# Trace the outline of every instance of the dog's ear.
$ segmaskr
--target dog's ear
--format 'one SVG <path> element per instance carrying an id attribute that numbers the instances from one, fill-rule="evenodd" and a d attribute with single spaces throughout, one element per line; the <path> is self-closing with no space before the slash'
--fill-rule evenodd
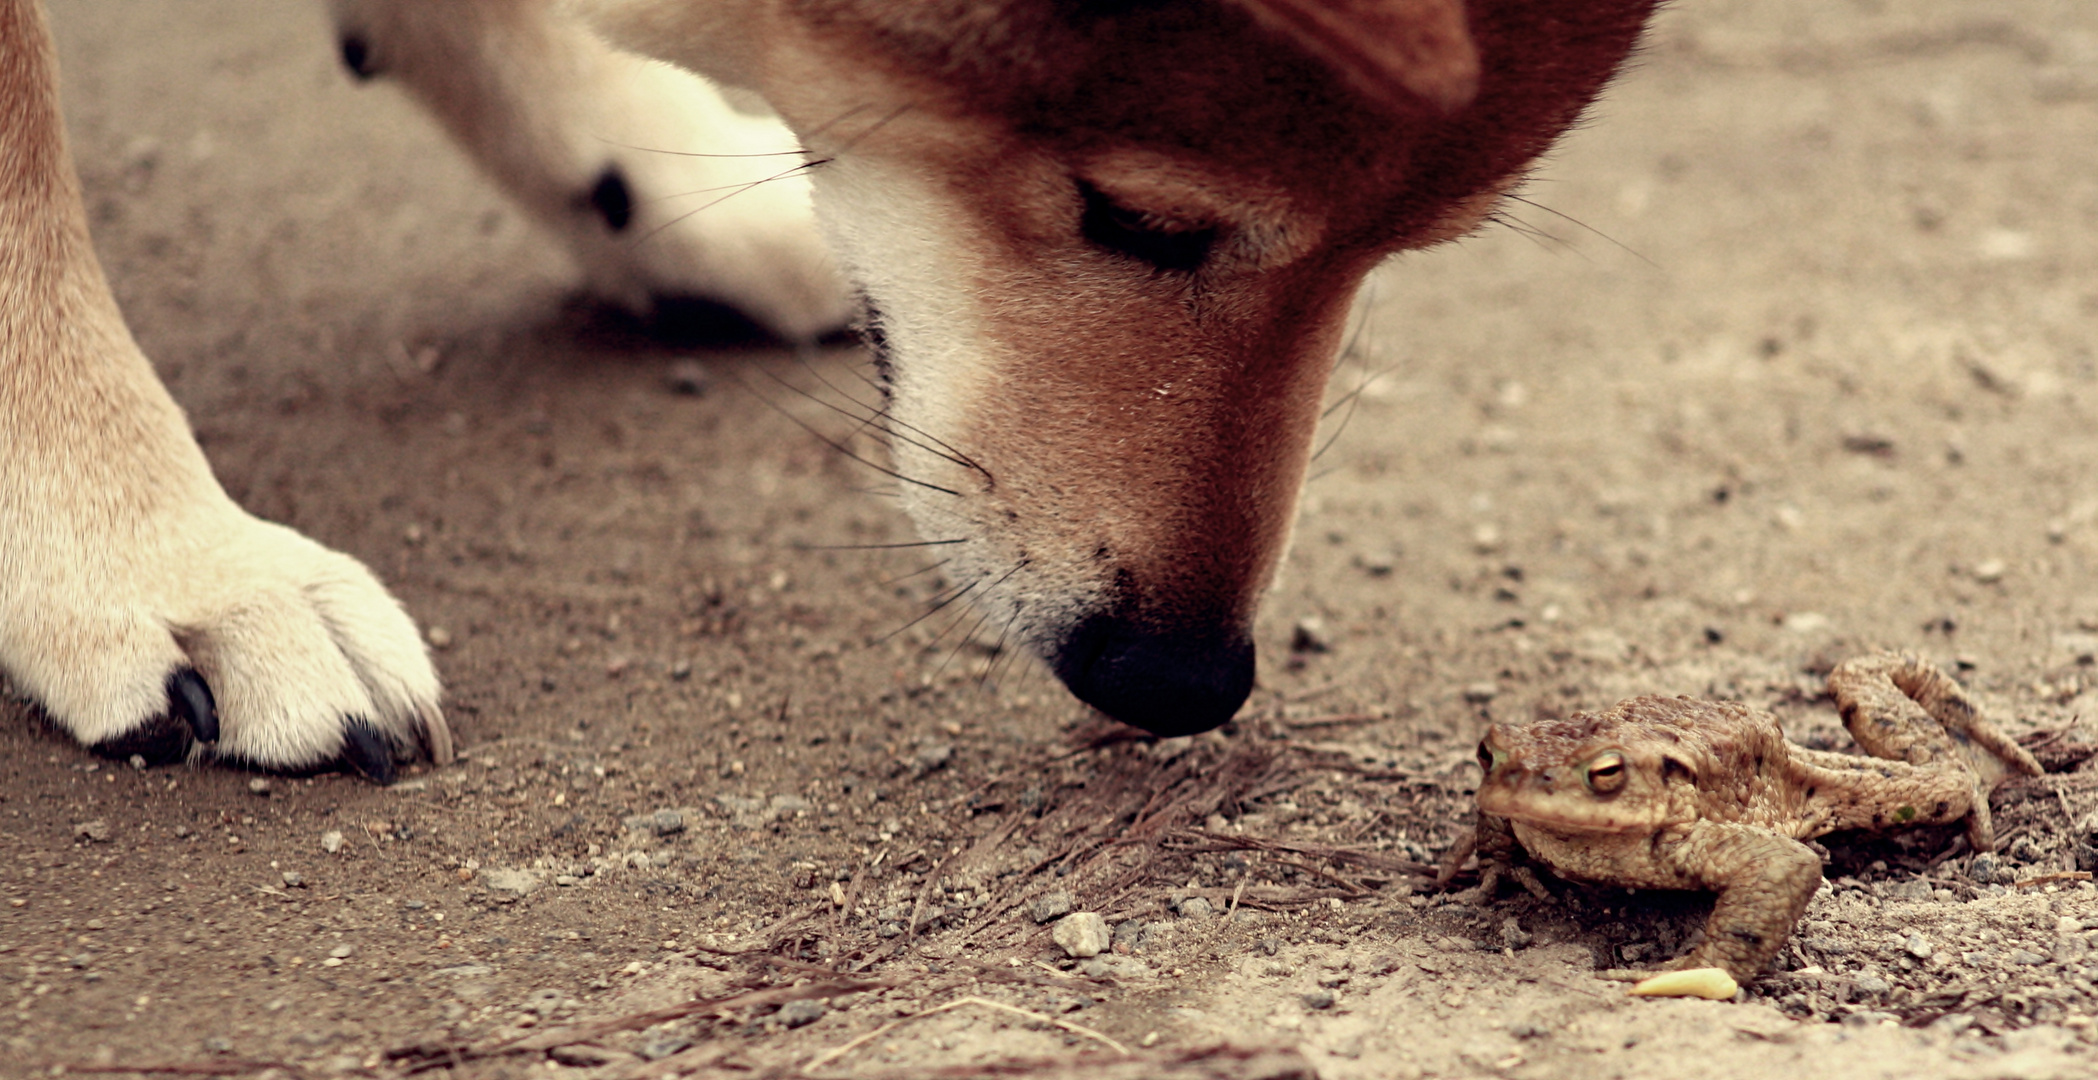
<path id="1" fill-rule="evenodd" d="M 1402 111 L 1418 113 L 1423 105 L 1447 115 L 1469 103 L 1477 93 L 1481 61 L 1467 25 L 1464 0 L 1227 0 L 1249 11 L 1255 19 L 1327 64 L 1379 104 Z"/>

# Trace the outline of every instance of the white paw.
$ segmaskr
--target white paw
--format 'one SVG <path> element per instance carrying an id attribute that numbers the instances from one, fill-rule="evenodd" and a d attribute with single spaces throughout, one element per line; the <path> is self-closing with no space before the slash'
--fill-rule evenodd
<path id="1" fill-rule="evenodd" d="M 357 77 L 393 80 L 422 103 L 497 184 L 565 242 L 597 295 L 641 315 L 672 322 L 696 300 L 726 304 L 787 341 L 811 340 L 847 324 L 856 305 L 817 226 L 798 140 L 774 116 L 742 110 L 713 84 L 681 70 L 614 50 L 547 0 L 483 4 L 433 4 L 423 0 L 330 0 L 344 63 Z"/>
<path id="2" fill-rule="evenodd" d="M 0 668 L 58 724 L 97 752 L 159 761 L 209 755 L 277 770 L 315 769 L 339 761 L 382 783 L 393 778 L 395 758 L 419 749 L 441 762 L 451 757 L 450 735 L 438 706 L 439 681 L 412 620 L 362 564 L 284 527 L 257 520 L 226 501 L 208 500 L 143 537 L 97 536 L 73 545 L 11 545 L 20 576 L 0 599 Z"/>

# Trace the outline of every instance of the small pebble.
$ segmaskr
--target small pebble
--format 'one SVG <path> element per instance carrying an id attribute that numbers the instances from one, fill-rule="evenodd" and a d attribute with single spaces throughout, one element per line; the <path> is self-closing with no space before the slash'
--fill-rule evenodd
<path id="1" fill-rule="evenodd" d="M 654 1061 L 669 1057 L 695 1045 L 694 1040 L 689 1037 L 670 1032 L 655 1032 L 646 1037 L 636 1048 L 636 1054 L 647 1060 Z"/>
<path id="2" fill-rule="evenodd" d="M 269 779 L 261 777 L 256 777 L 248 780 L 247 789 L 251 794 L 267 796 L 271 791 L 272 785 Z"/>
<path id="3" fill-rule="evenodd" d="M 425 634 L 426 640 L 433 649 L 443 650 L 449 648 L 453 643 L 453 636 L 449 630 L 441 626 L 430 626 Z"/>
<path id="4" fill-rule="evenodd" d="M 1183 918 L 1192 919 L 1204 919 L 1214 916 L 1214 909 L 1210 901 L 1202 897 L 1191 897 L 1182 901 L 1179 907 L 1179 913 Z"/>
<path id="5" fill-rule="evenodd" d="M 1301 1000 L 1306 1008 L 1314 1010 L 1324 1010 L 1332 1007 L 1335 1002 L 1335 995 L 1329 990 L 1322 989 L 1303 994 Z"/>
<path id="6" fill-rule="evenodd" d="M 344 834 L 337 830 L 329 830 L 322 833 L 320 840 L 320 844 L 324 852 L 332 854 L 340 852 L 344 846 L 345 842 Z"/>
<path id="7" fill-rule="evenodd" d="M 1045 924 L 1069 914 L 1075 906 L 1075 899 L 1069 891 L 1057 890 L 1040 895 L 1029 903 L 1029 912 L 1034 921 L 1039 924 Z"/>
<path id="8" fill-rule="evenodd" d="M 1930 942 L 1919 933 L 1911 933 L 1905 943 L 1905 949 L 1913 957 L 1920 959 L 1927 959 L 1933 954 L 1934 949 Z"/>
<path id="9" fill-rule="evenodd" d="M 1052 936 L 1054 941 L 1070 956 L 1077 959 L 1089 959 L 1109 949 L 1112 943 L 1111 933 L 1104 919 L 1096 912 L 1078 912 L 1066 916 L 1056 923 Z"/>
<path id="10" fill-rule="evenodd" d="M 707 367 L 696 359 L 682 359 L 673 362 L 666 368 L 666 381 L 669 389 L 675 393 L 688 396 L 703 396 L 708 390 L 711 380 Z"/>
<path id="11" fill-rule="evenodd" d="M 1332 651 L 1333 642 L 1322 619 L 1315 616 L 1298 619 L 1292 628 L 1291 651 L 1299 653 L 1324 653 Z"/>
<path id="12" fill-rule="evenodd" d="M 1499 687 L 1493 682 L 1478 682 L 1466 686 L 1462 692 L 1465 701 L 1472 704 L 1488 704 L 1499 695 Z"/>
<path id="13" fill-rule="evenodd" d="M 1993 583 L 2001 580 L 2005 575 L 2007 568 L 2006 563 L 2000 559 L 1988 559 L 1975 564 L 1972 572 L 1975 580 L 1982 583 Z"/>
<path id="14" fill-rule="evenodd" d="M 817 1021 L 827 1014 L 827 1006 L 820 1000 L 806 999 L 786 1003 L 779 1010 L 776 1016 L 783 1025 L 789 1028 L 798 1028 Z"/>
<path id="15" fill-rule="evenodd" d="M 1861 995 L 1878 995 L 1886 993 L 1891 987 L 1890 983 L 1885 979 L 1875 974 L 1867 974 L 1859 977 L 1854 984 L 1856 991 Z"/>
<path id="16" fill-rule="evenodd" d="M 950 742 L 932 742 L 920 746 L 913 756 L 912 767 L 919 774 L 929 773 L 946 766 L 953 757 L 954 747 Z"/>
<path id="17" fill-rule="evenodd" d="M 1525 948 L 1534 941 L 1534 936 L 1521 927 L 1517 918 L 1512 916 L 1503 920 L 1500 927 L 1500 934 L 1505 947 L 1515 949 Z"/>
<path id="18" fill-rule="evenodd" d="M 101 819 L 96 819 L 76 824 L 74 828 L 74 836 L 98 843 L 109 842 L 111 835 L 111 831 L 106 821 Z"/>
<path id="19" fill-rule="evenodd" d="M 304 887 L 306 883 L 302 874 L 297 871 L 283 871 L 280 876 L 284 886 L 296 888 Z"/>
<path id="20" fill-rule="evenodd" d="M 483 883 L 491 890 L 522 896 L 537 890 L 543 883 L 542 875 L 528 870 L 491 869 L 480 872 Z"/>
<path id="21" fill-rule="evenodd" d="M 334 946 L 329 952 L 329 957 L 337 959 L 345 959 L 353 955 L 356 951 L 353 945 L 346 943 Z"/>

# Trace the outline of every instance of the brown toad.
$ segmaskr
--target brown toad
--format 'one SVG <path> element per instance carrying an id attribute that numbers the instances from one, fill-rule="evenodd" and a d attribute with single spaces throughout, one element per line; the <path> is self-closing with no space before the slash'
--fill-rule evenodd
<path id="1" fill-rule="evenodd" d="M 1872 829 L 1967 821 L 1969 843 L 1979 852 L 1993 847 L 1987 795 L 2010 771 L 2036 776 L 2041 769 L 2031 756 L 1983 719 L 1957 683 L 1917 657 L 1883 654 L 1847 661 L 1830 673 L 1829 688 L 1855 741 L 1874 757 L 1805 749 L 1788 743 L 1774 717 L 1735 703 L 1639 696 L 1603 712 L 1525 725 L 1495 724 L 1481 743 L 1478 846 L 1487 894 L 1505 865 L 1537 892 L 1542 888 L 1515 859 L 1514 846 L 1566 878 L 1631 887 L 1714 891 L 1719 894 L 1701 945 L 1661 969 L 1721 967 L 1741 983 L 1751 980 L 1781 947 L 1821 881 L 1821 859 L 1803 840 L 1841 829 Z"/>

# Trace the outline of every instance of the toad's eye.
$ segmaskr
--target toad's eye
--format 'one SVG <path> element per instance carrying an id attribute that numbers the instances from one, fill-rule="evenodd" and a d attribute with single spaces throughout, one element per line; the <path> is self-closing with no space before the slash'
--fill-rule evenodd
<path id="1" fill-rule="evenodd" d="M 1482 740 L 1477 749 L 1477 758 L 1482 770 L 1482 774 L 1492 775 L 1495 759 L 1495 755 L 1486 742 Z"/>
<path id="2" fill-rule="evenodd" d="M 1162 220 L 1119 204 L 1092 185 L 1079 180 L 1077 187 L 1083 204 L 1079 230 L 1086 239 L 1099 247 L 1143 262 L 1159 270 L 1186 273 L 1199 269 L 1207 258 L 1217 236 L 1217 229 Z"/>
<path id="3" fill-rule="evenodd" d="M 1614 751 L 1600 755 L 1590 763 L 1585 774 L 1585 780 L 1589 789 L 1598 794 L 1612 794 L 1623 787 L 1626 776 L 1626 766 L 1622 755 Z"/>

